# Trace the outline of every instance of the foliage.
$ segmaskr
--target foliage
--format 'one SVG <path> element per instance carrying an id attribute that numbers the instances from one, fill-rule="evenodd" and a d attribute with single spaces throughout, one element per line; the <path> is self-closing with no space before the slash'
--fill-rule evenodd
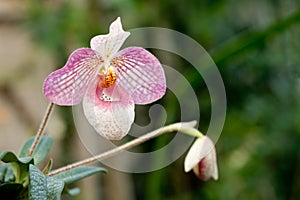
<path id="1" fill-rule="evenodd" d="M 65 186 L 69 184 L 80 180 L 96 173 L 105 172 L 105 169 L 98 167 L 87 166 L 74 168 L 75 169 L 67 170 L 52 177 L 46 176 L 51 169 L 52 161 L 50 159 L 42 173 L 36 165 L 46 160 L 52 144 L 52 137 L 43 135 L 32 156 L 28 156 L 29 150 L 34 140 L 34 137 L 29 138 L 24 144 L 20 151 L 19 156 L 15 155 L 14 152 L 6 151 L 0 153 L 0 159 L 3 163 L 0 163 L 0 193 L 1 199 L 40 200 L 57 200 L 61 199 L 61 194 Z M 70 190 L 70 194 L 75 193 Z"/>

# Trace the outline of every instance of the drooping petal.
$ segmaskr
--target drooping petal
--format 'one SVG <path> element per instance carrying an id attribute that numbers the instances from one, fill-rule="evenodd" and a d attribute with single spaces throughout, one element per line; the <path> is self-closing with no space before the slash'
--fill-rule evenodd
<path id="1" fill-rule="evenodd" d="M 201 159 L 199 163 L 195 166 L 194 166 L 193 170 L 197 177 L 202 180 L 206 181 L 212 178 L 216 180 L 218 179 L 218 172 L 216 160 L 216 156 L 215 151 L 211 151 L 207 156 Z"/>
<path id="2" fill-rule="evenodd" d="M 146 104 L 151 103 L 161 98 L 165 94 L 166 88 L 166 84 L 165 75 L 162 66 L 156 57 L 146 50 L 142 48 L 136 47 L 129 47 L 119 52 L 113 59 L 111 63 L 115 68 L 117 72 L 117 81 L 131 96 L 136 104 Z"/>
<path id="3" fill-rule="evenodd" d="M 85 115 L 90 124 L 91 124 L 100 135 L 109 140 L 119 140 L 123 138 L 129 131 L 132 124 L 134 120 L 134 103 L 130 96 L 125 92 L 123 88 L 117 85 L 107 88 L 97 88 L 98 83 L 90 87 L 83 101 L 83 107 Z"/>
<path id="4" fill-rule="evenodd" d="M 120 18 L 119 16 L 110 26 L 109 34 L 103 35 L 99 35 L 92 38 L 90 44 L 92 49 L 96 51 L 106 60 L 110 60 L 118 51 L 126 39 L 130 34 L 130 33 L 123 30 Z"/>
<path id="5" fill-rule="evenodd" d="M 216 157 L 216 153 L 214 145 L 210 138 L 206 136 L 197 139 L 190 149 L 186 157 L 184 162 L 184 166 L 185 172 L 188 172 L 193 169 L 197 176 L 201 178 L 201 176 L 203 180 L 206 180 L 212 177 L 216 180 L 218 179 L 218 171 Z M 204 174 L 199 174 L 201 173 L 206 173 Z"/>
<path id="6" fill-rule="evenodd" d="M 45 79 L 43 89 L 45 97 L 51 102 L 60 105 L 74 105 L 80 103 L 87 90 L 89 83 L 94 80 L 96 76 L 96 69 L 101 61 L 100 55 L 97 56 L 95 51 L 91 49 L 87 48 L 80 48 L 82 49 L 75 50 L 70 56 L 65 66 L 62 68 L 53 72 Z"/>

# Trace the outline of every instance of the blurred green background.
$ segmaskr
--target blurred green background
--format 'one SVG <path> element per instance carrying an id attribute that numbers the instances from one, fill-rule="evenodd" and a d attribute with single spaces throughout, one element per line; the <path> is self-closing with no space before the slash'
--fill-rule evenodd
<path id="1" fill-rule="evenodd" d="M 88 46 L 90 38 L 95 35 L 106 33 L 111 22 L 120 16 L 125 30 L 141 27 L 157 26 L 176 30 L 193 38 L 207 50 L 220 70 L 225 85 L 227 96 L 227 113 L 225 125 L 221 136 L 216 144 L 219 169 L 219 180 L 204 182 L 197 179 L 193 173 L 184 174 L 183 169 L 184 156 L 169 166 L 154 172 L 139 174 L 128 174 L 110 170 L 106 176 L 95 176 L 79 183 L 82 191 L 78 197 L 63 197 L 67 199 L 113 199 L 132 200 L 136 199 L 155 200 L 233 199 L 292 200 L 300 199 L 300 67 L 300 2 L 296 0 L 163 0 L 144 1 L 134 0 L 73 0 L 34 1 L 0 0 L 0 39 L 1 43 L 0 60 L 1 73 L 0 78 L 0 151 L 18 144 L 17 138 L 22 139 L 34 134 L 47 103 L 41 92 L 43 80 L 51 71 L 64 65 L 70 53 L 79 47 Z M 56 146 L 52 153 L 56 167 L 87 156 L 88 154 L 81 155 L 76 149 L 80 147 L 73 123 L 71 108 L 57 107 L 48 131 L 54 135 Z M 185 75 L 198 95 L 201 112 L 200 128 L 204 133 L 210 121 L 210 99 L 207 88 L 200 75 L 193 73 L 192 66 L 180 59 L 174 59 L 174 67 Z M 177 114 L 180 109 L 172 95 L 167 95 L 159 102 L 167 109 L 167 123 L 175 122 L 181 117 Z M 145 147 L 146 151 L 156 149 L 168 142 L 169 137 L 162 137 L 149 142 Z M 32 47 L 29 51 L 25 47 L 28 43 L 5 42 L 9 40 L 18 41 L 24 34 Z M 144 110 L 138 107 L 137 116 L 145 115 Z M 141 123 L 147 123 L 147 117 L 140 119 Z M 41 77 L 31 77 L 38 72 Z M 10 128 L 13 126 L 20 127 L 16 130 Z"/>

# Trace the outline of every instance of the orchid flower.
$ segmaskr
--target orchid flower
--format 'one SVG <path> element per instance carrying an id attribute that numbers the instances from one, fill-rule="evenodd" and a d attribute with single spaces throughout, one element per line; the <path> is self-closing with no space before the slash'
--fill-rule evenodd
<path id="1" fill-rule="evenodd" d="M 45 80 L 43 88 L 45 97 L 51 102 L 60 105 L 68 106 L 79 104 L 82 100 L 84 113 L 88 121 L 100 135 L 110 140 L 118 140 L 124 137 L 128 132 L 134 120 L 134 104 L 149 104 L 159 99 L 165 94 L 166 86 L 165 74 L 161 65 L 157 58 L 145 49 L 138 47 L 129 47 L 119 51 L 120 48 L 130 33 L 123 30 L 120 18 L 117 18 L 110 26 L 109 33 L 105 35 L 99 35 L 92 38 L 90 42 L 91 48 L 81 48 L 74 51 L 70 56 L 64 67 L 51 73 Z"/>
<path id="2" fill-rule="evenodd" d="M 185 172 L 189 172 L 192 168 L 198 178 L 205 181 L 210 179 L 211 178 L 215 179 L 216 181 L 218 178 L 218 170 L 216 156 L 216 151 L 213 143 L 210 138 L 206 136 L 202 136 L 196 140 L 190 149 L 186 157 L 184 162 L 184 166 Z"/>

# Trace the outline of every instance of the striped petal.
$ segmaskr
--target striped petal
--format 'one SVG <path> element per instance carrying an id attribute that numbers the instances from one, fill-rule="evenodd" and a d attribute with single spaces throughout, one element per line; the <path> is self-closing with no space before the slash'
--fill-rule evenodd
<path id="1" fill-rule="evenodd" d="M 125 92 L 123 88 L 117 85 L 112 86 L 108 88 L 100 88 L 98 82 L 90 87 L 83 101 L 83 107 L 85 115 L 90 124 L 91 124 L 100 135 L 109 140 L 119 140 L 123 138 L 129 131 L 132 124 L 134 120 L 134 103 L 130 96 Z"/>
<path id="2" fill-rule="evenodd" d="M 117 75 L 117 81 L 131 96 L 136 104 L 146 104 L 151 103 L 161 98 L 165 94 L 166 88 L 166 84 L 165 75 L 162 67 L 160 63 L 156 57 L 146 50 L 142 48 L 136 47 L 129 47 L 119 52 L 116 56 L 112 61 L 111 64 L 115 67 Z"/>
<path id="3" fill-rule="evenodd" d="M 90 44 L 92 49 L 96 51 L 106 60 L 110 60 L 118 51 L 126 39 L 130 34 L 130 33 L 123 30 L 120 18 L 119 16 L 110 26 L 109 34 L 105 35 L 99 35 L 92 38 Z"/>
<path id="4" fill-rule="evenodd" d="M 52 73 L 45 79 L 43 89 L 45 97 L 51 102 L 60 105 L 73 105 L 77 104 L 81 102 L 89 86 L 90 82 L 94 80 L 96 76 L 96 67 L 101 63 L 101 58 L 95 54 L 97 53 L 91 49 L 87 48 L 82 48 L 77 50 L 72 53 L 64 67 Z"/>

